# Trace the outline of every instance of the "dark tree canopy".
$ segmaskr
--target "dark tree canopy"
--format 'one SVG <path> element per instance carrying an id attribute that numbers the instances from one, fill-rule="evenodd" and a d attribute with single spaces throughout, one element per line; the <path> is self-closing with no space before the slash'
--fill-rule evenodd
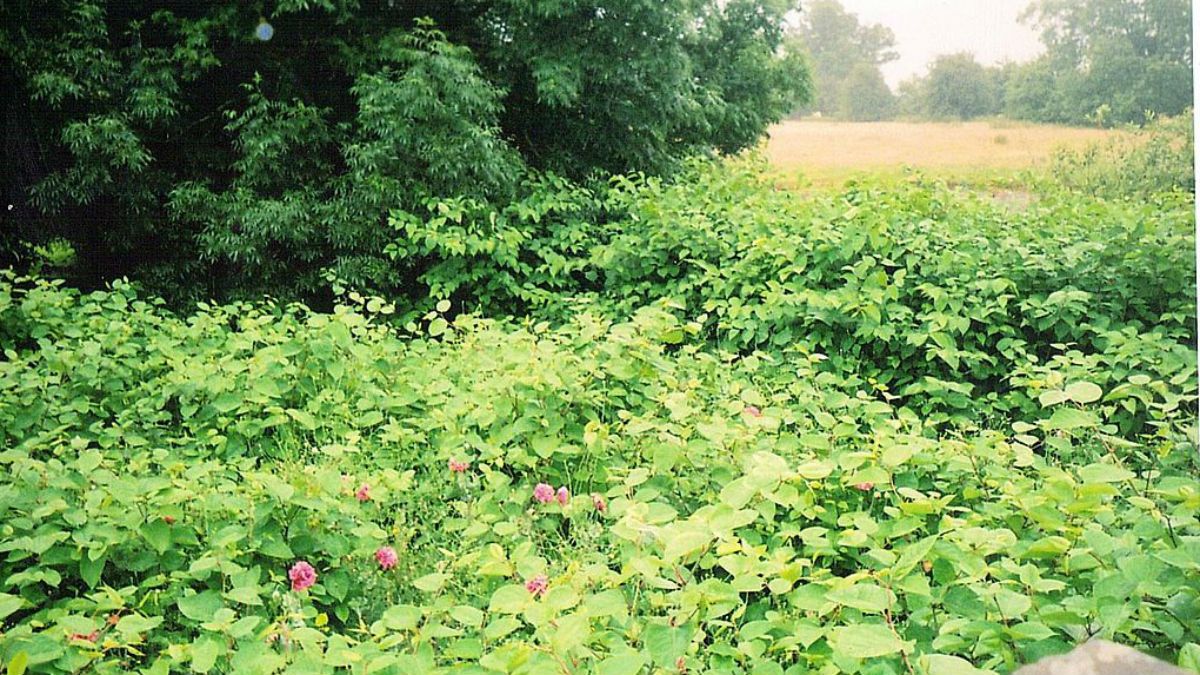
<path id="1" fill-rule="evenodd" d="M 331 274 L 367 289 L 404 289 L 415 273 L 382 254 L 396 233 L 387 225 L 390 211 L 418 209 L 428 198 L 453 197 L 504 205 L 527 191 L 532 173 L 551 172 L 577 180 L 608 172 L 667 172 L 688 154 L 744 149 L 809 92 L 803 60 L 781 49 L 787 1 L 715 0 L 445 0 L 431 1 L 279 0 L 146 3 L 93 0 L 9 0 L 0 7 L 0 81 L 7 96 L 3 102 L 5 223 L 0 255 L 21 256 L 29 244 L 61 237 L 73 242 L 92 281 L 129 273 L 175 295 L 216 297 L 264 291 L 301 298 L 318 291 Z"/>

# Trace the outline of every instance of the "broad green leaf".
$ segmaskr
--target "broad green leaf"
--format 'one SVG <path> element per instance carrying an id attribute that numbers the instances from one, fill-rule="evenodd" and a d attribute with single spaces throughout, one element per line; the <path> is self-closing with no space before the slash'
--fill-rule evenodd
<path id="1" fill-rule="evenodd" d="M 877 585 L 869 583 L 858 583 L 851 586 L 830 591 L 826 596 L 829 601 L 855 608 L 863 612 L 880 613 L 895 605 L 896 599 L 894 594 L 890 591 Z"/>
<path id="2" fill-rule="evenodd" d="M 205 636 L 192 643 L 192 649 L 191 668 L 193 672 L 206 673 L 213 668 L 223 649 L 221 644 L 217 639 Z"/>
<path id="3" fill-rule="evenodd" d="M 0 620 L 2 620 L 20 609 L 24 604 L 24 600 L 19 596 L 4 593 L 0 593 Z"/>
<path id="4" fill-rule="evenodd" d="M 412 585 L 419 590 L 432 593 L 440 590 L 449 578 L 449 575 L 442 573 L 433 573 L 418 578 L 412 581 Z"/>
<path id="5" fill-rule="evenodd" d="M 912 641 L 904 641 L 897 637 L 887 626 L 876 624 L 859 624 L 861 625 L 841 626 L 829 630 L 829 643 L 834 652 L 844 657 L 859 659 L 886 656 L 912 650 L 913 645 Z"/>
<path id="6" fill-rule="evenodd" d="M 1085 404 L 1097 401 L 1103 396 L 1103 390 L 1094 383 L 1083 381 L 1070 384 L 1066 387 L 1064 392 L 1070 400 L 1080 404 Z"/>
<path id="7" fill-rule="evenodd" d="M 180 597 L 176 603 L 181 613 L 186 617 L 194 621 L 201 622 L 211 621 L 217 610 L 221 609 L 223 605 L 220 595 L 216 592 L 210 590 L 199 593 Z"/>
<path id="8" fill-rule="evenodd" d="M 679 657 L 684 655 L 691 641 L 694 629 L 689 625 L 677 626 L 673 627 L 663 623 L 655 622 L 646 626 L 641 636 L 641 640 L 648 654 L 655 664 L 664 668 L 673 668 L 676 661 Z"/>
<path id="9" fill-rule="evenodd" d="M 1088 465 L 1079 469 L 1079 475 L 1081 480 L 1086 483 L 1115 483 L 1125 481 L 1135 477 L 1134 473 L 1122 467 L 1107 463 L 1097 462 Z"/>
<path id="10" fill-rule="evenodd" d="M 960 657 L 940 654 L 929 654 L 921 656 L 918 660 L 919 671 L 932 675 L 994 675 L 994 671 L 978 669 L 968 661 Z"/>

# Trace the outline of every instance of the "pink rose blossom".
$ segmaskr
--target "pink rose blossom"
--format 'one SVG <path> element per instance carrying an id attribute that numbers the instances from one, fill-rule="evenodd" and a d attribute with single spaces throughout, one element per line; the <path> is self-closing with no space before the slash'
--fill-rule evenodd
<path id="1" fill-rule="evenodd" d="M 854 485 L 855 488 L 861 491 L 868 492 L 872 490 L 874 486 L 872 482 L 861 482 Z"/>
<path id="2" fill-rule="evenodd" d="M 355 491 L 355 496 L 358 501 L 363 502 L 367 501 L 371 498 L 369 493 L 370 487 L 368 484 L 364 483 Z"/>
<path id="3" fill-rule="evenodd" d="M 314 585 L 316 582 L 317 575 L 315 570 L 307 561 L 298 561 L 288 570 L 288 576 L 291 582 L 293 591 L 302 591 Z"/>
<path id="4" fill-rule="evenodd" d="M 548 578 L 544 575 L 538 575 L 526 581 L 525 586 L 527 591 L 536 597 L 545 593 L 548 587 Z"/>
<path id="5" fill-rule="evenodd" d="M 755 406 L 750 405 L 745 407 L 744 413 L 752 417 L 761 417 L 762 413 L 761 413 L 760 409 Z"/>
<path id="6" fill-rule="evenodd" d="M 605 513 L 607 509 L 607 504 L 603 497 L 597 493 L 593 493 L 591 497 L 594 508 L 601 513 Z"/>
<path id="7" fill-rule="evenodd" d="M 468 461 L 461 461 L 454 459 L 450 459 L 448 464 L 450 472 L 457 473 L 462 473 L 467 471 L 470 465 Z"/>
<path id="8" fill-rule="evenodd" d="M 540 503 L 550 503 L 555 497 L 555 493 L 553 488 L 549 485 L 545 483 L 538 483 L 533 490 L 533 498 Z"/>
<path id="9" fill-rule="evenodd" d="M 381 569 L 386 570 L 394 568 L 398 562 L 398 556 L 393 547 L 387 546 L 378 549 L 374 555 Z"/>
<path id="10" fill-rule="evenodd" d="M 567 487 L 564 486 L 559 488 L 556 494 L 557 501 L 563 506 L 565 506 L 569 503 L 570 497 L 570 493 Z"/>

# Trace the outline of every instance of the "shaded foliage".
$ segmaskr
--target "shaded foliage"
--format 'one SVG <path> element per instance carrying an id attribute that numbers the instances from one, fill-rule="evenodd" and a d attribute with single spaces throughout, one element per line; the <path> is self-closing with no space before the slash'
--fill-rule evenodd
<path id="1" fill-rule="evenodd" d="M 582 179 L 612 171 L 670 172 L 683 156 L 711 151 L 734 152 L 755 142 L 765 128 L 807 94 L 807 72 L 800 57 L 779 51 L 787 2 L 512 0 L 369 4 L 341 0 L 197 3 L 159 8 L 94 0 L 5 3 L 0 12 L 3 81 L 11 87 L 5 109 L 5 199 L 15 207 L 6 213 L 4 247 L 10 258 L 55 238 L 71 242 L 80 254 L 75 279 L 86 284 L 129 273 L 175 298 L 271 294 L 329 301 L 333 278 L 363 289 L 420 295 L 413 283 L 424 269 L 396 264 L 383 250 L 394 235 L 387 222 L 391 210 L 413 211 L 433 197 L 477 199 L 501 207 L 519 197 L 532 171 Z"/>

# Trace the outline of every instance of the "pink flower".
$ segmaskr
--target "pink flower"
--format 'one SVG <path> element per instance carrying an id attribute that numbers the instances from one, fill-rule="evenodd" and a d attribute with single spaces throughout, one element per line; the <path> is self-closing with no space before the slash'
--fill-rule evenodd
<path id="1" fill-rule="evenodd" d="M 461 461 L 454 459 L 450 459 L 448 464 L 450 472 L 457 473 L 462 473 L 467 471 L 470 465 L 468 461 Z"/>
<path id="2" fill-rule="evenodd" d="M 361 502 L 365 502 L 371 498 L 369 493 L 370 487 L 368 484 L 364 483 L 356 490 L 355 495 L 356 499 Z"/>
<path id="3" fill-rule="evenodd" d="M 553 488 L 549 485 L 545 483 L 538 483 L 533 490 L 533 498 L 540 503 L 550 503 L 555 497 L 555 493 Z"/>
<path id="4" fill-rule="evenodd" d="M 749 405 L 744 408 L 744 413 L 752 417 L 761 417 L 762 413 L 756 406 Z"/>
<path id="5" fill-rule="evenodd" d="M 386 546 L 378 549 L 375 553 L 375 557 L 381 569 L 386 570 L 394 568 L 397 564 L 398 560 L 398 556 L 393 547 Z"/>
<path id="6" fill-rule="evenodd" d="M 861 491 L 868 492 L 872 490 L 874 486 L 872 482 L 861 482 L 854 485 L 855 488 Z"/>
<path id="7" fill-rule="evenodd" d="M 564 486 L 559 488 L 556 494 L 557 500 L 560 504 L 565 507 L 569 503 L 570 497 L 570 493 L 567 487 Z"/>
<path id="8" fill-rule="evenodd" d="M 545 593 L 548 587 L 548 578 L 544 575 L 537 575 L 530 579 L 524 584 L 527 591 L 536 597 Z"/>
<path id="9" fill-rule="evenodd" d="M 288 576 L 291 582 L 293 591 L 302 591 L 314 585 L 316 582 L 317 575 L 315 570 L 307 561 L 298 561 L 288 570 Z"/>
<path id="10" fill-rule="evenodd" d="M 599 493 L 593 493 L 591 497 L 594 508 L 601 513 L 605 513 L 607 509 L 606 501 L 604 499 Z"/>

